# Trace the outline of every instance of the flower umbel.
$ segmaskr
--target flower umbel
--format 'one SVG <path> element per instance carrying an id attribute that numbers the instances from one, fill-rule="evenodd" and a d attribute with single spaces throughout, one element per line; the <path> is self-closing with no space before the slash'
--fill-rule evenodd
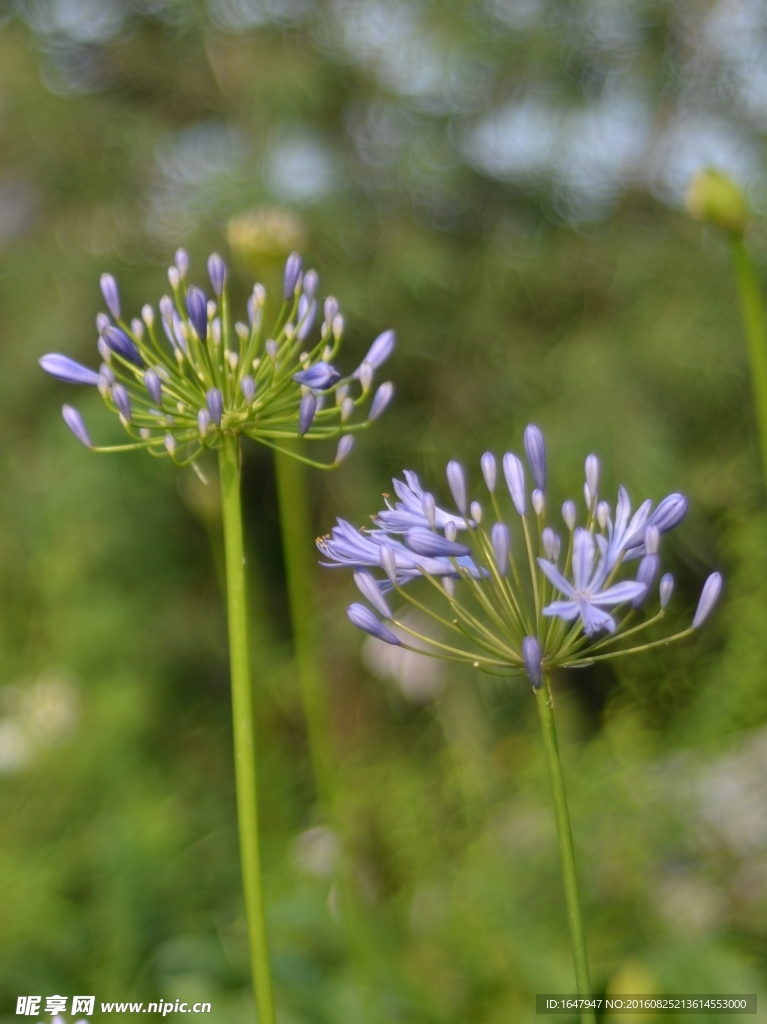
<path id="1" fill-rule="evenodd" d="M 295 252 L 288 258 L 284 278 L 284 301 L 270 332 L 264 329 L 266 290 L 257 283 L 247 304 L 247 322 L 232 323 L 227 294 L 227 267 L 216 253 L 208 261 L 212 298 L 196 285 L 187 285 L 188 255 L 180 249 L 168 274 L 173 296 L 162 296 L 158 316 L 150 305 L 143 306 L 141 319 L 123 320 L 117 282 L 110 274 L 101 275 L 101 289 L 111 317 L 101 312 L 97 318 L 98 350 L 103 361 L 98 372 L 58 353 L 44 355 L 38 362 L 47 373 L 67 383 L 97 386 L 108 408 L 117 414 L 129 438 L 125 445 L 94 447 L 80 415 L 65 405 L 63 418 L 80 442 L 96 451 L 119 451 L 144 448 L 154 455 L 171 457 L 179 466 L 191 463 L 205 450 L 219 448 L 225 435 L 245 435 L 280 451 L 284 443 L 301 436 L 308 440 L 340 439 L 332 462 L 322 463 L 292 453 L 301 460 L 324 469 L 336 465 L 350 453 L 354 434 L 380 416 L 393 395 L 393 384 L 384 382 L 373 395 L 372 383 L 375 370 L 390 355 L 396 341 L 393 331 L 385 331 L 372 344 L 365 360 L 346 377 L 332 365 L 341 347 L 344 324 L 334 297 L 324 301 L 324 320 L 310 341 L 317 310 L 317 274 L 311 270 L 303 274 L 301 257 Z"/>
<path id="2" fill-rule="evenodd" d="M 443 510 L 410 470 L 392 484 L 400 500 L 372 517 L 375 528 L 359 531 L 343 520 L 317 545 L 330 566 L 347 565 L 365 573 L 361 592 L 379 614 L 413 638 L 413 647 L 401 640 L 403 646 L 422 654 L 468 664 L 494 675 L 527 675 L 535 688 L 552 668 L 581 666 L 663 645 L 690 635 L 707 618 L 721 591 L 721 574 L 713 573 L 706 582 L 693 625 L 663 639 L 636 644 L 639 635 L 663 619 L 674 584 L 669 573 L 661 578 L 655 613 L 642 614 L 660 570 L 659 543 L 661 535 L 678 525 L 687 511 L 687 499 L 681 494 L 668 495 L 654 510 L 648 498 L 632 516 L 627 489 L 620 487 L 614 522 L 609 504 L 598 497 L 600 461 L 592 454 L 586 459 L 584 492 L 587 506 L 584 525 L 578 526 L 575 502 L 566 501 L 561 512 L 568 537 L 564 545 L 546 520 L 546 455 L 542 432 L 532 425 L 525 431 L 525 447 L 535 486 L 528 505 L 524 463 L 515 454 L 505 453 L 502 463 L 510 501 L 505 503 L 511 519 L 504 522 L 494 456 L 485 452 L 480 463 L 493 515 L 487 515 L 476 500 L 468 508 L 465 472 L 455 460 L 447 466 L 447 482 L 459 511 Z M 440 625 L 439 640 L 416 631 L 379 596 L 392 590 L 406 602 L 427 613 Z M 353 624 L 375 636 L 396 639 L 372 612 L 355 603 L 348 611 Z M 412 594 L 409 584 L 421 576 L 430 583 L 438 602 L 426 604 Z M 371 574 L 377 568 L 384 570 L 379 580 Z"/>

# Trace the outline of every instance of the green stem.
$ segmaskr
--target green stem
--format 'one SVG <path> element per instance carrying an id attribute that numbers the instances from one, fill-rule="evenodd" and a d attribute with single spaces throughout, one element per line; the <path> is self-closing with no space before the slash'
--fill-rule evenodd
<path id="1" fill-rule="evenodd" d="M 275 1024 L 275 1017 L 265 920 L 260 857 L 254 720 L 248 647 L 245 566 L 241 509 L 239 440 L 227 434 L 219 451 L 219 462 L 225 551 L 233 716 L 236 790 L 242 873 L 250 946 L 252 973 L 259 1024 Z"/>
<path id="2" fill-rule="evenodd" d="M 767 338 L 765 330 L 765 318 L 760 288 L 754 264 L 742 239 L 736 237 L 733 241 L 733 257 L 750 357 L 753 392 L 759 431 L 764 480 L 767 485 Z"/>
<path id="3" fill-rule="evenodd" d="M 548 675 L 535 692 L 544 741 L 557 829 L 576 982 L 578 995 L 586 997 L 592 994 L 578 889 L 571 829 L 550 693 Z M 582 1010 L 581 1015 L 582 1024 L 594 1024 L 595 1018 L 593 1010 Z"/>
<path id="4" fill-rule="evenodd" d="M 332 802 L 331 757 L 327 748 L 328 716 L 317 652 L 316 619 L 312 582 L 314 571 L 311 543 L 313 532 L 304 469 L 289 452 L 275 451 L 275 466 L 279 509 L 292 629 L 299 683 L 306 721 L 310 755 L 320 802 L 329 811 Z"/>

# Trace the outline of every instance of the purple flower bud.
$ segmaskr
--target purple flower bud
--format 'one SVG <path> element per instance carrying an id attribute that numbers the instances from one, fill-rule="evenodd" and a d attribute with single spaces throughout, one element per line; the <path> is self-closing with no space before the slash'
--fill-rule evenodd
<path id="1" fill-rule="evenodd" d="M 541 539 L 544 553 L 547 559 L 556 562 L 559 556 L 561 548 L 561 542 L 559 537 L 550 527 L 546 527 L 542 532 Z"/>
<path id="2" fill-rule="evenodd" d="M 667 532 L 679 524 L 686 514 L 688 507 L 688 499 L 680 493 L 672 493 L 662 500 L 647 521 L 647 526 L 655 525 L 661 534 Z"/>
<path id="3" fill-rule="evenodd" d="M 125 360 L 139 367 L 144 366 L 139 350 L 135 344 L 121 328 L 110 325 L 104 329 L 103 338 L 107 345 L 112 351 Z"/>
<path id="4" fill-rule="evenodd" d="M 692 624 L 693 629 L 699 628 L 710 614 L 720 595 L 723 583 L 721 573 L 715 572 L 708 577 L 703 586 L 697 609 Z"/>
<path id="5" fill-rule="evenodd" d="M 116 279 L 110 274 L 102 273 L 100 280 L 100 285 L 103 297 L 110 312 L 115 319 L 119 319 L 121 314 L 119 295 Z"/>
<path id="6" fill-rule="evenodd" d="M 299 417 L 298 432 L 299 436 L 304 436 L 310 428 L 316 412 L 317 400 L 313 394 L 309 392 L 302 397 L 299 408 Z"/>
<path id="7" fill-rule="evenodd" d="M 545 498 L 544 493 L 539 489 L 537 488 L 533 490 L 531 497 L 531 502 L 535 514 L 539 516 L 543 514 L 545 507 Z"/>
<path id="8" fill-rule="evenodd" d="M 342 436 L 339 441 L 335 458 L 334 465 L 338 465 L 345 460 L 353 448 L 355 440 L 353 435 L 347 434 Z"/>
<path id="9" fill-rule="evenodd" d="M 431 529 L 434 529 L 436 518 L 436 503 L 432 494 L 428 492 L 423 492 L 421 500 L 421 505 L 423 513 Z"/>
<path id="10" fill-rule="evenodd" d="M 545 491 L 546 481 L 546 453 L 545 444 L 542 433 L 537 426 L 531 424 L 526 427 L 524 435 L 524 447 L 536 487 L 541 491 Z"/>
<path id="11" fill-rule="evenodd" d="M 339 310 L 339 305 L 337 300 L 333 296 L 329 296 L 325 299 L 324 306 L 324 317 L 327 325 L 331 326 Z"/>
<path id="12" fill-rule="evenodd" d="M 571 500 L 567 500 L 563 503 L 562 510 L 562 517 L 569 531 L 573 531 L 576 523 L 577 513 L 575 503 Z"/>
<path id="13" fill-rule="evenodd" d="M 318 286 L 319 280 L 317 272 L 312 268 L 305 273 L 303 281 L 303 291 L 305 296 L 309 299 L 314 298 Z"/>
<path id="14" fill-rule="evenodd" d="M 189 264 L 189 257 L 187 251 L 180 247 L 176 252 L 174 261 L 180 276 L 183 280 L 188 272 Z"/>
<path id="15" fill-rule="evenodd" d="M 375 579 L 367 569 L 359 567 L 354 570 L 354 581 L 362 595 L 367 599 L 384 618 L 391 619 L 392 615 L 387 603 L 383 596 Z"/>
<path id="16" fill-rule="evenodd" d="M 378 387 L 372 401 L 368 416 L 368 421 L 373 421 L 379 417 L 385 410 L 388 406 L 394 394 L 394 387 L 392 382 L 384 382 Z"/>
<path id="17" fill-rule="evenodd" d="M 251 375 L 244 375 L 240 383 L 241 391 L 247 403 L 251 404 L 255 398 L 256 386 L 254 380 Z"/>
<path id="18" fill-rule="evenodd" d="M 396 344 L 396 336 L 394 330 L 387 330 L 379 335 L 372 344 L 365 358 L 364 362 L 368 362 L 374 370 L 381 366 L 390 356 Z"/>
<path id="19" fill-rule="evenodd" d="M 481 458 L 481 467 L 486 486 L 489 492 L 493 494 L 495 490 L 496 482 L 496 461 L 494 455 L 489 452 L 485 452 Z"/>
<path id="20" fill-rule="evenodd" d="M 394 585 L 396 585 L 396 560 L 393 548 L 385 542 L 380 545 L 379 557 L 381 565 L 390 581 Z"/>
<path id="21" fill-rule="evenodd" d="M 299 309 L 299 323 L 297 331 L 297 336 L 298 340 L 303 341 L 308 335 L 313 325 L 316 313 L 317 304 L 315 299 L 312 299 L 303 313 Z M 305 296 L 300 297 L 305 301 Z"/>
<path id="22" fill-rule="evenodd" d="M 661 578 L 659 587 L 660 607 L 664 610 L 668 605 L 672 595 L 674 587 L 674 579 L 672 574 L 666 573 Z"/>
<path id="23" fill-rule="evenodd" d="M 145 304 L 142 308 L 142 318 L 147 327 L 151 329 L 154 323 L 154 312 L 150 304 Z"/>
<path id="24" fill-rule="evenodd" d="M 207 309 L 207 300 L 203 291 L 194 285 L 188 289 L 186 299 L 186 305 L 189 318 L 199 339 L 203 342 L 207 339 L 208 322 Z"/>
<path id="25" fill-rule="evenodd" d="M 144 334 L 144 323 L 140 320 L 134 317 L 131 321 L 131 329 L 133 333 L 140 342 L 143 338 Z"/>
<path id="26" fill-rule="evenodd" d="M 480 524 L 482 517 L 482 507 L 480 503 L 476 501 L 472 501 L 470 508 L 470 512 L 471 516 L 475 523 Z"/>
<path id="27" fill-rule="evenodd" d="M 359 378 L 363 391 L 367 392 L 372 384 L 374 374 L 374 370 L 371 364 L 364 360 L 361 365 L 352 377 Z"/>
<path id="28" fill-rule="evenodd" d="M 97 329 L 100 335 L 102 333 L 105 327 L 109 326 L 111 322 L 109 317 L 101 311 L 96 317 L 96 323 Z"/>
<path id="29" fill-rule="evenodd" d="M 106 343 L 102 336 L 98 339 L 97 348 L 99 353 L 104 361 L 107 362 L 111 359 L 112 353 L 109 347 Z"/>
<path id="30" fill-rule="evenodd" d="M 115 376 L 111 368 L 106 363 L 102 363 L 99 369 L 99 383 L 105 382 L 110 386 L 115 383 Z"/>
<path id="31" fill-rule="evenodd" d="M 501 576 L 507 575 L 509 568 L 510 544 L 510 532 L 505 523 L 496 522 L 491 529 L 491 539 L 496 566 Z"/>
<path id="32" fill-rule="evenodd" d="M 542 681 L 542 657 L 539 642 L 535 637 L 529 636 L 524 638 L 522 645 L 522 651 L 524 663 L 527 674 L 534 689 L 538 689 L 541 685 Z"/>
<path id="33" fill-rule="evenodd" d="M 358 628 L 387 643 L 399 646 L 401 641 L 386 627 L 379 621 L 367 607 L 358 603 L 353 603 L 347 609 L 347 614 L 351 622 Z"/>
<path id="34" fill-rule="evenodd" d="M 284 274 L 284 297 L 286 301 L 292 298 L 301 273 L 302 265 L 301 257 L 295 252 L 291 253 L 286 262 Z"/>
<path id="35" fill-rule="evenodd" d="M 204 438 L 207 434 L 211 425 L 211 419 L 210 414 L 207 408 L 203 407 L 198 412 L 197 418 L 200 435 Z"/>
<path id="36" fill-rule="evenodd" d="M 224 261 L 218 254 L 214 253 L 209 257 L 207 264 L 209 277 L 215 294 L 218 298 L 222 295 L 226 278 L 227 269 Z"/>
<path id="37" fill-rule="evenodd" d="M 265 350 L 267 355 L 272 359 L 276 359 L 279 349 L 277 342 L 273 339 L 268 339 L 265 343 Z"/>
<path id="38" fill-rule="evenodd" d="M 206 400 L 208 409 L 212 420 L 218 428 L 220 427 L 223 413 L 223 397 L 221 391 L 217 388 L 213 387 L 208 390 L 206 394 Z"/>
<path id="39" fill-rule="evenodd" d="M 660 565 L 660 557 L 656 554 L 652 553 L 644 556 L 641 561 L 637 573 L 637 582 L 645 585 L 645 591 L 633 599 L 632 604 L 633 608 L 639 608 L 645 601 L 657 575 Z"/>
<path id="40" fill-rule="evenodd" d="M 340 373 L 332 366 L 324 362 L 318 362 L 306 369 L 295 373 L 292 378 L 294 382 L 311 388 L 317 390 L 326 390 L 333 386 L 340 378 Z"/>
<path id="41" fill-rule="evenodd" d="M 48 374 L 66 383 L 90 385 L 98 386 L 99 382 L 99 374 L 64 355 L 56 354 L 46 354 L 38 360 L 40 367 Z"/>
<path id="42" fill-rule="evenodd" d="M 600 467 L 599 461 L 596 455 L 591 454 L 586 458 L 585 465 L 586 485 L 587 485 L 591 501 L 596 497 L 599 479 Z"/>
<path id="43" fill-rule="evenodd" d="M 422 527 L 412 527 L 405 532 L 404 539 L 407 546 L 416 553 L 428 557 L 462 557 L 470 554 L 470 548 L 464 545 L 450 540 Z"/>
<path id="44" fill-rule="evenodd" d="M 601 529 L 606 529 L 610 516 L 611 509 L 609 504 L 605 501 L 600 501 L 596 508 L 596 519 Z"/>
<path id="45" fill-rule="evenodd" d="M 120 413 L 126 421 L 130 422 L 132 418 L 132 413 L 130 401 L 127 390 L 122 384 L 116 383 L 111 387 L 111 394 L 115 405 Z"/>
<path id="46" fill-rule="evenodd" d="M 92 448 L 93 446 L 82 416 L 74 407 L 65 404 L 62 407 L 62 415 L 66 424 L 73 434 L 82 444 L 88 448 Z"/>
<path id="47" fill-rule="evenodd" d="M 645 530 L 645 550 L 648 555 L 657 555 L 659 546 L 660 532 L 657 526 L 649 522 Z"/>
<path id="48" fill-rule="evenodd" d="M 166 450 L 171 457 L 173 457 L 175 453 L 176 444 L 175 439 L 172 434 L 166 434 L 164 439 L 164 443 Z"/>
<path id="49" fill-rule="evenodd" d="M 161 298 L 158 305 L 161 315 L 164 320 L 170 324 L 172 322 L 175 309 L 172 299 L 166 295 Z"/>
<path id="50" fill-rule="evenodd" d="M 463 469 L 457 461 L 452 460 L 448 463 L 446 473 L 448 482 L 453 498 L 458 509 L 462 515 L 466 516 L 467 508 L 466 483 Z"/>
<path id="51" fill-rule="evenodd" d="M 524 468 L 519 458 L 511 453 L 505 453 L 503 460 L 503 467 L 507 485 L 515 508 L 520 516 L 524 515 L 526 506 Z"/>
<path id="52" fill-rule="evenodd" d="M 153 402 L 159 407 L 162 403 L 162 386 L 160 377 L 155 370 L 150 368 L 145 371 L 144 378 L 144 383 L 148 393 Z"/>
<path id="53" fill-rule="evenodd" d="M 168 267 L 168 280 L 174 292 L 178 289 L 180 282 L 180 275 L 177 268 L 174 266 Z"/>

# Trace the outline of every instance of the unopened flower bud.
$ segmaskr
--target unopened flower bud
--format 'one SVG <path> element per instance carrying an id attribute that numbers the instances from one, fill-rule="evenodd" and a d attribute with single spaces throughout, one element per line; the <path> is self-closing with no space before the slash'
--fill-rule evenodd
<path id="1" fill-rule="evenodd" d="M 324 305 L 324 317 L 327 325 L 331 325 L 338 313 L 339 305 L 336 299 L 329 295 L 325 300 Z"/>
<path id="2" fill-rule="evenodd" d="M 586 458 L 585 465 L 586 484 L 590 494 L 591 502 L 596 497 L 598 486 L 600 470 L 600 466 L 599 461 L 596 455 L 591 454 Z"/>
<path id="3" fill-rule="evenodd" d="M 523 639 L 522 646 L 522 651 L 525 668 L 531 683 L 534 689 L 540 688 L 542 681 L 542 658 L 540 646 L 538 640 L 534 637 L 528 636 Z"/>
<path id="4" fill-rule="evenodd" d="M 171 286 L 174 291 L 178 289 L 180 282 L 180 275 L 178 269 L 174 266 L 168 267 L 168 279 Z"/>
<path id="5" fill-rule="evenodd" d="M 390 581 L 394 585 L 396 585 L 396 561 L 393 548 L 387 543 L 383 542 L 380 546 L 379 556 L 381 565 Z"/>
<path id="6" fill-rule="evenodd" d="M 346 397 L 341 404 L 341 422 L 346 423 L 353 414 L 355 408 L 353 399 L 350 397 Z"/>
<path id="7" fill-rule="evenodd" d="M 154 320 L 154 313 L 153 309 L 149 304 L 145 304 L 142 308 L 141 314 L 144 322 L 149 329 L 153 328 Z"/>
<path id="8" fill-rule="evenodd" d="M 526 508 L 524 468 L 519 458 L 511 453 L 506 453 L 503 458 L 503 467 L 506 481 L 513 503 L 518 514 L 523 517 Z"/>
<path id="9" fill-rule="evenodd" d="M 510 552 L 510 533 L 508 528 L 505 523 L 496 522 L 491 529 L 491 540 L 496 566 L 500 575 L 504 576 L 508 573 Z"/>
<path id="10" fill-rule="evenodd" d="M 119 295 L 116 279 L 110 274 L 102 273 L 100 280 L 101 291 L 107 306 L 113 318 L 117 320 L 121 315 Z"/>
<path id="11" fill-rule="evenodd" d="M 455 522 L 452 520 L 448 520 L 444 528 L 445 539 L 450 542 L 454 542 L 457 534 L 457 528 Z"/>
<path id="12" fill-rule="evenodd" d="M 223 259 L 218 254 L 214 253 L 209 258 L 207 264 L 209 276 L 214 293 L 219 297 L 221 296 L 223 291 L 227 272 L 226 265 Z"/>
<path id="13" fill-rule="evenodd" d="M 546 453 L 545 444 L 542 433 L 537 426 L 531 424 L 526 427 L 524 435 L 524 446 L 531 472 L 537 489 L 541 491 L 545 491 L 546 481 Z"/>
<path id="14" fill-rule="evenodd" d="M 535 513 L 539 516 L 543 514 L 545 507 L 545 498 L 543 492 L 539 489 L 536 488 L 532 493 L 531 498 L 531 502 Z"/>
<path id="15" fill-rule="evenodd" d="M 392 382 L 384 382 L 378 388 L 373 398 L 368 415 L 368 420 L 373 421 L 379 417 L 385 410 L 393 397 L 394 391 L 394 386 Z"/>
<path id="16" fill-rule="evenodd" d="M 187 252 L 184 248 L 180 248 L 176 251 L 174 260 L 176 267 L 181 278 L 184 279 L 188 271 L 189 265 L 189 257 Z"/>
<path id="17" fill-rule="evenodd" d="M 164 440 L 165 447 L 168 453 L 171 457 L 174 455 L 176 446 L 175 438 L 170 434 L 166 434 Z"/>
<path id="18" fill-rule="evenodd" d="M 96 324 L 99 334 L 103 333 L 105 328 L 110 325 L 111 321 L 109 317 L 105 313 L 101 312 L 96 315 Z"/>
<path id="19" fill-rule="evenodd" d="M 692 624 L 692 628 L 695 629 L 699 628 L 710 614 L 718 599 L 722 588 L 722 575 L 718 572 L 714 572 L 707 579 L 703 587 L 696 612 Z"/>
<path id="20" fill-rule="evenodd" d="M 298 432 L 299 436 L 304 436 L 311 426 L 316 411 L 317 401 L 314 395 L 310 391 L 302 397 L 299 408 L 299 419 Z"/>
<path id="21" fill-rule="evenodd" d="M 471 502 L 470 510 L 471 516 L 475 523 L 480 524 L 482 517 L 482 508 L 479 502 L 475 501 Z"/>
<path id="22" fill-rule="evenodd" d="M 466 483 L 463 470 L 460 464 L 456 460 L 452 460 L 448 463 L 446 473 L 449 486 L 456 505 L 461 514 L 465 516 L 467 509 Z"/>
<path id="23" fill-rule="evenodd" d="M 197 417 L 198 427 L 201 437 L 205 438 L 211 426 L 211 419 L 210 414 L 207 408 L 204 407 L 199 410 Z"/>
<path id="24" fill-rule="evenodd" d="M 68 427 L 77 439 L 85 446 L 89 448 L 93 447 L 92 443 L 83 419 L 78 410 L 66 404 L 62 406 L 62 415 L 65 422 Z"/>
<path id="25" fill-rule="evenodd" d="M 547 559 L 556 562 L 559 556 L 561 546 L 561 542 L 559 537 L 551 527 L 545 527 L 541 536 L 542 545 L 544 553 Z"/>
<path id="26" fill-rule="evenodd" d="M 347 458 L 353 447 L 355 442 L 354 436 L 350 434 L 346 434 L 341 437 L 338 444 L 334 464 L 338 465 Z"/>
<path id="27" fill-rule="evenodd" d="M 486 486 L 489 492 L 493 494 L 495 490 L 496 482 L 496 461 L 494 455 L 490 452 L 485 452 L 481 458 L 481 467 Z"/>
<path id="28" fill-rule="evenodd" d="M 253 377 L 249 375 L 244 375 L 240 383 L 241 391 L 247 403 L 251 404 L 254 400 L 256 390 L 256 386 Z"/>
<path id="29" fill-rule="evenodd" d="M 666 573 L 661 577 L 659 588 L 660 606 L 663 610 L 668 606 L 674 589 L 674 579 L 672 574 Z"/>
<path id="30" fill-rule="evenodd" d="M 689 184 L 685 198 L 687 209 L 691 216 L 697 220 L 713 224 L 734 237 L 740 237 L 744 234 L 748 219 L 748 207 L 742 190 L 734 181 L 720 171 L 709 168 L 700 171 L 694 175 Z"/>
<path id="31" fill-rule="evenodd" d="M 610 518 L 610 506 L 605 500 L 598 503 L 596 510 L 596 519 L 601 529 L 606 529 Z"/>
<path id="32" fill-rule="evenodd" d="M 645 533 L 645 550 L 648 555 L 657 555 L 659 544 L 660 532 L 657 526 L 653 524 L 649 524 L 646 528 Z"/>
<path id="33" fill-rule="evenodd" d="M 567 500 L 563 503 L 562 510 L 563 519 L 568 529 L 572 532 L 575 527 L 577 517 L 577 513 L 575 503 L 571 500 Z"/>
<path id="34" fill-rule="evenodd" d="M 380 590 L 377 582 L 370 572 L 365 567 L 357 567 L 354 571 L 354 581 L 358 588 L 362 594 L 384 618 L 391 619 L 392 616 L 389 607 Z"/>
<path id="35" fill-rule="evenodd" d="M 370 363 L 364 361 L 359 368 L 359 377 L 362 388 L 364 392 L 368 391 L 372 383 L 374 371 Z"/>
<path id="36" fill-rule="evenodd" d="M 436 513 L 436 505 L 435 500 L 432 494 L 428 492 L 424 492 L 421 499 L 421 504 L 423 512 L 431 529 L 435 529 Z"/>

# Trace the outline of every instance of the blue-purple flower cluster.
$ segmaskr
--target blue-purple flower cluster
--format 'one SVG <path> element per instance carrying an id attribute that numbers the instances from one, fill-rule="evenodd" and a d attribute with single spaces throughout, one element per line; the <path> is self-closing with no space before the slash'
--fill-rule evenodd
<path id="1" fill-rule="evenodd" d="M 665 644 L 686 636 L 702 625 L 719 597 L 723 579 L 717 571 L 706 580 L 691 627 L 661 639 L 636 645 L 637 636 L 663 618 L 675 584 L 670 573 L 660 576 L 655 614 L 643 614 L 660 573 L 659 538 L 679 524 L 687 513 L 688 500 L 679 493 L 670 494 L 655 507 L 648 498 L 632 513 L 628 491 L 621 485 L 614 511 L 599 495 L 600 460 L 592 454 L 585 460 L 585 521 L 579 526 L 576 503 L 568 499 L 561 508 L 565 539 L 546 522 L 547 459 L 543 433 L 534 425 L 527 426 L 523 443 L 534 487 L 528 492 L 525 467 L 518 455 L 506 453 L 500 463 L 509 498 L 497 487 L 499 475 L 496 457 L 488 451 L 479 461 L 489 501 L 469 503 L 466 477 L 459 462 L 449 461 L 446 476 L 456 511 L 443 509 L 410 470 L 393 483 L 397 499 L 373 517 L 374 528 L 360 531 L 343 520 L 317 544 L 328 566 L 352 566 L 357 587 L 370 606 L 355 602 L 347 609 L 350 620 L 359 628 L 381 640 L 429 655 L 470 664 L 494 675 L 527 675 L 535 688 L 552 668 L 584 665 Z M 437 624 L 431 636 L 419 633 L 391 608 L 391 594 L 429 613 Z M 410 584 L 419 577 L 427 581 L 443 607 L 414 598 Z"/>
<path id="2" fill-rule="evenodd" d="M 189 258 L 181 248 L 167 274 L 173 296 L 163 295 L 156 312 L 149 304 L 143 307 L 140 318 L 124 319 L 117 283 L 110 273 L 101 276 L 101 289 L 109 312 L 97 316 L 99 370 L 94 370 L 56 352 L 38 360 L 45 371 L 65 383 L 97 386 L 107 406 L 118 415 L 129 443 L 95 448 L 80 412 L 65 404 L 62 417 L 79 441 L 98 452 L 144 448 L 154 455 L 168 455 L 180 465 L 191 463 L 207 448 L 218 448 L 224 434 L 245 435 L 276 449 L 297 436 L 316 441 L 340 437 L 332 463 L 311 462 L 326 469 L 341 462 L 351 451 L 355 434 L 381 415 L 393 397 L 393 384 L 384 382 L 373 392 L 374 373 L 392 354 L 396 336 L 389 329 L 376 338 L 362 363 L 347 377 L 333 366 L 341 345 L 344 325 L 337 300 L 327 296 L 321 308 L 323 318 L 319 331 L 312 335 L 318 316 L 318 274 L 313 270 L 303 271 L 301 258 L 294 252 L 286 262 L 282 306 L 270 331 L 264 329 L 266 289 L 257 283 L 247 303 L 247 322 L 232 323 L 227 296 L 227 266 L 216 253 L 207 260 L 212 296 L 187 281 Z"/>

